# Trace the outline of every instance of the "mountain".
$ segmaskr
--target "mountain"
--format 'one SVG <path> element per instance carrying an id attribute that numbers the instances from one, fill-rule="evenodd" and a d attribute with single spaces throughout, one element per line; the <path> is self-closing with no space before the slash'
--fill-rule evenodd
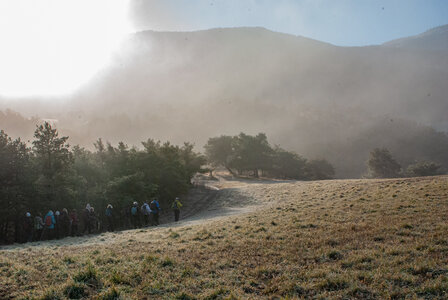
<path id="1" fill-rule="evenodd" d="M 421 50 L 444 51 L 448 51 L 448 25 L 444 25 L 429 30 L 421 34 L 414 36 L 403 38 L 398 39 L 387 42 L 382 45 L 386 46 L 400 48 L 416 49 Z"/>
<path id="2" fill-rule="evenodd" d="M 420 146 L 411 144 L 427 133 L 428 125 L 440 130 L 448 130 L 448 100 L 448 51 L 440 47 L 446 42 L 447 35 L 443 27 L 414 37 L 390 42 L 380 46 L 360 47 L 339 47 L 302 37 L 274 32 L 261 28 L 222 28 L 193 32 L 164 32 L 144 31 L 129 36 L 115 54 L 113 63 L 102 71 L 88 84 L 57 108 L 43 105 L 32 113 L 58 120 L 61 129 L 68 128 L 73 143 L 89 145 L 99 136 L 114 143 L 121 140 L 134 145 L 150 137 L 177 142 L 194 141 L 200 148 L 209 137 L 226 134 L 266 132 L 272 142 L 311 158 L 326 157 L 334 164 L 340 177 L 358 177 L 365 171 L 365 162 L 372 147 L 390 147 L 398 157 L 405 144 L 407 148 L 402 163 L 406 165 L 416 159 L 430 159 L 448 163 L 448 155 L 438 153 L 431 156 Z"/>

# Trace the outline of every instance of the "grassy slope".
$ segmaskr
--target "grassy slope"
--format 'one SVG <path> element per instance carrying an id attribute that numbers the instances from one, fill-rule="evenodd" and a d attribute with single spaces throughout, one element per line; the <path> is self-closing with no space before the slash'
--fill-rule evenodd
<path id="1" fill-rule="evenodd" d="M 269 202 L 261 210 L 195 225 L 135 231 L 114 235 L 115 241 L 96 245 L 48 247 L 34 247 L 0 252 L 0 297 L 54 297 L 67 295 L 111 299 L 118 294 L 123 298 L 199 298 L 216 299 L 221 297 L 238 298 L 309 298 L 405 298 L 448 298 L 448 176 L 410 179 L 332 181 L 255 184 L 238 189 L 242 196 Z"/>

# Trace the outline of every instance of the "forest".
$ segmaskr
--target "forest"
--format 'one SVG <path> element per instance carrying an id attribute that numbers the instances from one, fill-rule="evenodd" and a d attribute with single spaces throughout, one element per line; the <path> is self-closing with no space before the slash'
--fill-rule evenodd
<path id="1" fill-rule="evenodd" d="M 88 204 L 98 209 L 96 213 L 100 219 L 105 219 L 103 210 L 110 204 L 120 217 L 116 219 L 118 228 L 129 228 L 128 212 L 133 202 L 142 203 L 150 201 L 154 198 L 158 199 L 162 208 L 169 208 L 174 198 L 186 195 L 192 184 L 192 178 L 198 173 L 210 172 L 212 176 L 215 168 L 221 166 L 227 168 L 233 175 L 259 177 L 259 171 L 262 176 L 278 178 L 311 180 L 332 178 L 335 169 L 325 160 L 308 161 L 295 153 L 284 150 L 278 146 L 272 147 L 263 133 L 253 136 L 242 133 L 233 137 L 225 136 L 210 138 L 205 148 L 206 155 L 194 151 L 194 145 L 187 142 L 180 146 L 149 139 L 141 143 L 142 149 L 119 142 L 117 146 L 99 139 L 94 143 L 95 148 L 93 152 L 79 146 L 70 146 L 68 136 L 60 136 L 58 130 L 48 122 L 36 126 L 32 143 L 26 143 L 19 138 L 13 139 L 4 131 L 0 131 L 0 243 L 23 241 L 23 225 L 27 212 L 34 216 L 40 213 L 44 214 L 49 210 L 60 211 L 64 209 L 73 210 L 81 210 Z"/>
<path id="2" fill-rule="evenodd" d="M 45 213 L 50 209 L 82 209 L 88 204 L 98 208 L 101 213 L 109 203 L 118 211 L 126 210 L 135 201 L 142 203 L 154 197 L 158 198 L 162 207 L 177 196 L 185 194 L 189 189 L 193 175 L 200 171 L 206 161 L 204 156 L 193 151 L 193 145 L 188 143 L 181 146 L 158 142 L 150 139 L 142 143 L 143 149 L 128 146 L 123 143 L 114 146 L 99 139 L 95 144 L 96 151 L 92 152 L 78 146 L 70 147 L 67 136 L 59 136 L 58 130 L 46 122 L 36 128 L 31 146 L 18 139 L 12 139 L 2 130 L 0 134 L 0 242 L 19 241 L 20 225 L 28 211 L 33 215 L 38 212 Z"/>

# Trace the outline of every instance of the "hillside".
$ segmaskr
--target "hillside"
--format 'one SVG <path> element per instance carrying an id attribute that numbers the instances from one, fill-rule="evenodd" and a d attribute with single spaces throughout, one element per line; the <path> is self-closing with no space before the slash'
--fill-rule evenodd
<path id="1" fill-rule="evenodd" d="M 135 146 L 149 137 L 177 142 L 194 141 L 200 148 L 209 137 L 224 134 L 237 134 L 242 131 L 251 134 L 265 132 L 277 144 L 311 158 L 327 158 L 335 165 L 338 177 L 360 177 L 364 172 L 364 163 L 372 146 L 407 151 L 403 164 L 423 159 L 436 160 L 448 169 L 448 155 L 434 157 L 420 149 L 433 147 L 429 144 L 412 144 L 412 141 L 424 139 L 425 125 L 443 131 L 448 131 L 447 111 L 448 53 L 442 46 L 448 39 L 446 30 L 442 27 L 417 36 L 379 46 L 363 47 L 339 47 L 302 37 L 274 32 L 261 28 L 225 28 L 191 32 L 162 32 L 144 31 L 129 36 L 115 55 L 112 64 L 99 72 L 95 78 L 71 97 L 56 104 L 52 102 L 7 102 L 0 107 L 9 107 L 24 114 L 59 120 L 58 127 L 71 136 L 71 141 L 90 147 L 99 136 L 114 143 L 122 140 Z M 405 142 L 397 141 L 395 133 L 399 131 Z M 447 143 L 445 137 L 436 145 Z"/>
<path id="2" fill-rule="evenodd" d="M 436 27 L 416 36 L 408 37 L 390 41 L 384 44 L 385 46 L 406 48 L 410 49 L 414 49 L 436 51 L 448 51 L 448 25 L 443 25 L 445 26 Z"/>
<path id="3" fill-rule="evenodd" d="M 378 180 L 342 180 L 307 182 L 287 182 L 231 180 L 214 183 L 220 189 L 215 196 L 214 206 L 206 210 L 210 212 L 239 207 L 243 208 L 236 215 L 209 219 L 201 217 L 155 228 L 103 234 L 99 236 L 20 246 L 10 246 L 0 250 L 0 295 L 1 299 L 26 298 L 58 299 L 65 296 L 110 299 L 120 296 L 124 298 L 189 299 L 246 299 L 253 298 L 270 299 L 279 297 L 302 298 L 396 299 L 406 298 L 445 299 L 448 293 L 447 234 L 448 176 L 422 178 Z"/>

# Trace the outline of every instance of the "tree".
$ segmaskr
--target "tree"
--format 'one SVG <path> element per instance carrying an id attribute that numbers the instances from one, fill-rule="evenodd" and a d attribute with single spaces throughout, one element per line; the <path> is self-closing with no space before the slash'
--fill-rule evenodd
<path id="1" fill-rule="evenodd" d="M 272 161 L 273 162 L 272 167 L 270 171 L 275 177 L 279 177 L 293 179 L 306 179 L 306 169 L 305 169 L 307 161 L 306 159 L 293 152 L 289 152 L 277 146 L 274 150 Z"/>
<path id="2" fill-rule="evenodd" d="M 207 161 L 204 155 L 197 153 L 193 151 L 194 144 L 186 142 L 180 149 L 180 153 L 181 159 L 185 169 L 185 178 L 188 183 L 190 183 L 192 177 L 197 173 L 203 173 L 207 171 L 206 169 L 202 169 L 202 166 L 206 164 Z"/>
<path id="3" fill-rule="evenodd" d="M 241 133 L 233 139 L 234 158 L 231 163 L 236 169 L 244 171 L 253 171 L 254 177 L 259 178 L 259 170 L 267 170 L 271 168 L 273 150 L 267 141 L 267 137 L 264 133 L 260 133 L 255 136 L 252 136 Z"/>
<path id="4" fill-rule="evenodd" d="M 406 171 L 406 175 L 409 176 L 413 177 L 426 176 L 431 176 L 440 175 L 441 173 L 440 171 L 441 165 L 431 161 L 421 161 L 419 162 L 414 163 L 416 164 L 409 165 Z"/>
<path id="5" fill-rule="evenodd" d="M 384 148 L 380 149 L 381 148 L 377 148 L 370 152 L 370 156 L 367 162 L 369 176 L 375 178 L 390 178 L 399 177 L 401 169 L 401 165 L 393 158 L 391 154 L 388 150 Z"/>
<path id="6" fill-rule="evenodd" d="M 225 167 L 232 175 L 233 173 L 230 167 L 232 159 L 234 158 L 234 154 L 233 143 L 234 137 L 222 135 L 219 137 L 210 138 L 205 146 L 204 145 L 205 150 L 205 154 L 209 163 L 214 167 L 221 166 Z"/>
<path id="7" fill-rule="evenodd" d="M 311 180 L 328 179 L 333 178 L 335 174 L 334 168 L 327 160 L 314 160 L 309 162 L 304 158 L 296 153 L 287 151 L 278 146 L 272 147 L 268 142 L 266 134 L 260 133 L 255 136 L 248 135 L 242 132 L 237 136 L 222 136 L 209 139 L 205 147 L 208 162 L 214 166 L 225 166 L 233 175 L 235 170 L 240 174 L 247 173 L 252 174 L 255 178 L 259 177 L 260 170 L 265 174 L 276 177 L 303 180 Z"/>
<path id="8" fill-rule="evenodd" d="M 324 159 L 315 159 L 317 160 L 312 160 L 308 162 L 307 162 L 306 166 L 307 174 L 307 179 L 312 180 L 320 180 L 331 179 L 334 177 L 335 173 L 334 167 L 326 160 Z"/>
<path id="9" fill-rule="evenodd" d="M 15 222 L 15 236 L 17 241 L 18 229 L 18 224 L 21 214 L 25 209 L 29 211 L 31 206 L 33 206 L 32 200 L 32 176 L 30 160 L 30 149 L 20 139 L 12 140 L 2 129 L 0 132 L 0 236 L 4 243 L 7 238 L 9 225 Z"/>
<path id="10" fill-rule="evenodd" d="M 0 130 L 0 238 L 5 242 L 11 241 L 14 234 L 19 242 L 21 218 L 29 211 L 33 216 L 40 212 L 45 214 L 48 209 L 58 210 L 67 209 L 80 209 L 88 203 L 102 211 L 108 203 L 113 204 L 116 213 L 119 217 L 119 221 L 125 229 L 129 206 L 134 200 L 139 202 L 148 201 L 153 197 L 159 197 L 161 205 L 167 207 L 175 197 L 187 193 L 193 176 L 198 172 L 203 172 L 202 167 L 205 163 L 205 157 L 199 153 L 195 152 L 193 144 L 187 143 L 180 147 L 167 142 L 163 144 L 149 140 L 143 143 L 144 151 L 120 142 L 115 148 L 110 143 L 104 144 L 100 138 L 95 144 L 96 152 L 91 152 L 78 146 L 70 148 L 67 137 L 59 137 L 57 130 L 47 123 L 36 127 L 32 150 L 19 140 L 13 140 Z"/>
<path id="11" fill-rule="evenodd" d="M 102 160 L 101 153 L 93 153 L 85 149 L 75 145 L 72 150 L 73 162 L 73 168 L 75 172 L 73 178 L 75 205 L 77 207 L 82 207 L 88 203 L 93 203 L 99 201 L 104 202 L 104 192 L 106 184 L 107 183 L 109 174 L 105 169 Z"/>
<path id="12" fill-rule="evenodd" d="M 70 176 L 74 175 L 71 168 L 73 163 L 72 156 L 67 141 L 69 137 L 59 137 L 57 129 L 53 129 L 50 123 L 46 122 L 42 125 L 38 126 L 34 134 L 35 139 L 33 142 L 33 151 L 37 165 L 41 175 L 35 182 L 42 201 L 46 203 L 47 208 L 54 206 L 66 206 L 68 202 L 72 202 L 70 198 L 73 194 L 70 188 Z"/>

